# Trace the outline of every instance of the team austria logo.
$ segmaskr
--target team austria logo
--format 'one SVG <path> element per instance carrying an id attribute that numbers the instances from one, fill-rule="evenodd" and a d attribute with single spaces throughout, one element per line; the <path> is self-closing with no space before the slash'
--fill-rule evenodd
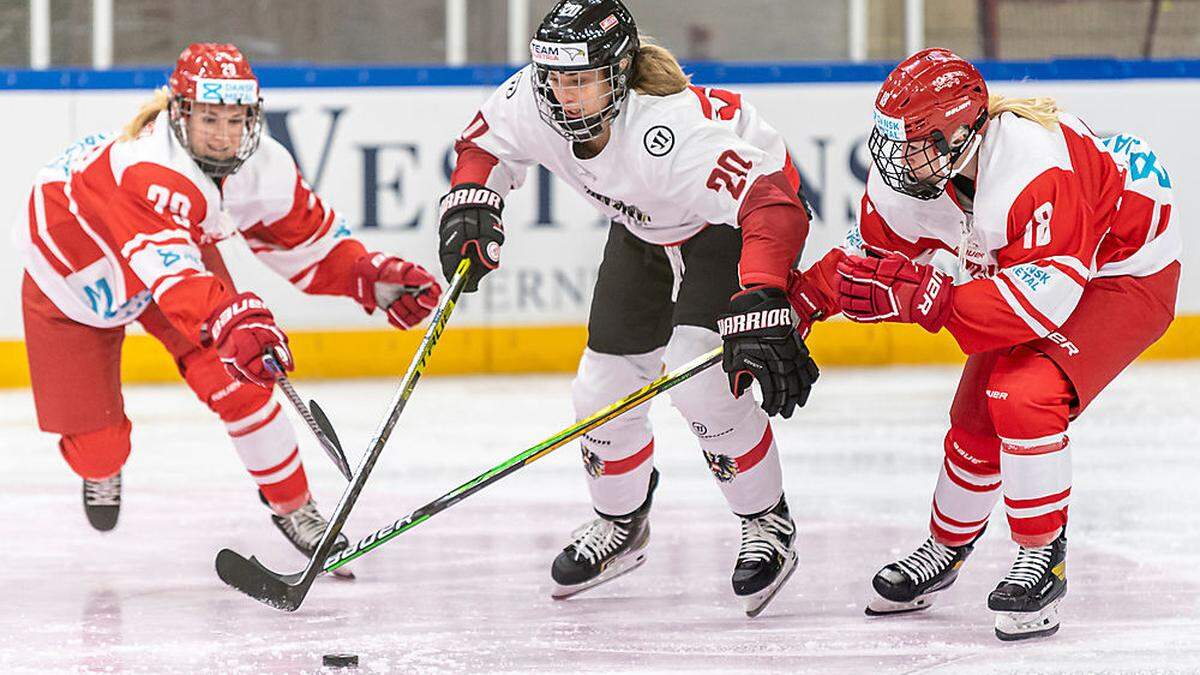
<path id="1" fill-rule="evenodd" d="M 530 44 L 531 55 L 534 63 L 553 66 L 584 66 L 589 65 L 588 43 L 555 43 L 533 40 Z"/>

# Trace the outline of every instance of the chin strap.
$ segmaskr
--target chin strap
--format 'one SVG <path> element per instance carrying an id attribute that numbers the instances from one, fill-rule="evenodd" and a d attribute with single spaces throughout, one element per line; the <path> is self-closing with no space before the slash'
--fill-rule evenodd
<path id="1" fill-rule="evenodd" d="M 948 180 L 960 174 L 963 169 L 968 165 L 978 150 L 982 140 L 982 135 L 977 131 L 973 136 L 968 149 L 960 156 L 960 160 L 957 163 L 957 168 L 952 168 L 950 175 Z"/>
<path id="2" fill-rule="evenodd" d="M 946 178 L 937 183 L 937 187 L 940 192 L 944 192 L 948 183 L 964 169 L 970 162 L 978 150 L 981 143 L 982 137 L 977 131 L 973 137 L 968 148 L 955 160 L 950 172 Z"/>

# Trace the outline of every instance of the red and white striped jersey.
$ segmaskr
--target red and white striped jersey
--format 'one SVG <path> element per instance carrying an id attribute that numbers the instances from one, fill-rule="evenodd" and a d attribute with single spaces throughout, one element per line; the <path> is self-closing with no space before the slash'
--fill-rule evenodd
<path id="1" fill-rule="evenodd" d="M 229 292 L 203 263 L 199 247 L 240 234 L 261 261 L 308 293 L 350 295 L 348 266 L 366 251 L 352 238 L 343 218 L 327 207 L 304 180 L 286 148 L 266 136 L 253 156 L 220 186 L 201 172 L 177 141 L 163 111 L 135 140 L 119 141 L 116 134 L 95 134 L 79 140 L 39 171 L 26 207 L 18 217 L 14 235 L 27 272 L 58 308 L 75 321 L 100 328 L 132 323 L 149 303 L 154 301 L 185 335 L 198 339 L 198 329 L 218 300 Z"/>
<path id="2" fill-rule="evenodd" d="M 1069 318 L 1091 278 L 1122 275 L 1145 276 L 1158 272 L 1179 258 L 1183 244 L 1172 210 L 1172 187 L 1166 167 L 1143 139 L 1125 133 L 1100 138 L 1076 117 L 1063 114 L 1055 131 L 1006 112 L 991 120 L 981 144 L 973 205 L 966 210 L 951 183 L 939 198 L 925 202 L 891 190 L 874 171 L 870 172 L 857 226 L 850 232 L 846 248 L 853 251 L 899 252 L 919 262 L 933 263 L 954 276 L 958 285 L 948 327 L 968 354 L 1050 335 Z"/>

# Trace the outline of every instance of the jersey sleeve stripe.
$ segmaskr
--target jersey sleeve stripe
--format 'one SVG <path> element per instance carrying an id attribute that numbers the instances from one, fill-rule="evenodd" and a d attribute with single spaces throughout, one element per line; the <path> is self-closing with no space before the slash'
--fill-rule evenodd
<path id="1" fill-rule="evenodd" d="M 324 258 L 312 263 L 301 270 L 289 278 L 289 282 L 302 289 L 306 288 L 311 279 Z"/>
<path id="2" fill-rule="evenodd" d="M 184 230 L 164 230 L 150 233 L 140 233 L 136 235 L 122 247 L 121 254 L 123 258 L 130 259 L 147 246 L 153 244 L 181 243 L 186 244 L 192 244 L 192 240 Z"/>
<path id="3" fill-rule="evenodd" d="M 1052 267 L 1082 288 L 1086 285 L 1091 273 L 1076 259 L 1069 256 L 1055 256 L 1036 263 L 1040 267 Z"/>
<path id="4" fill-rule="evenodd" d="M 1048 322 L 1044 323 L 1038 318 L 1034 318 L 1037 313 L 1031 306 L 1026 307 L 1027 301 L 1017 294 L 1011 286 L 1013 282 L 1004 275 L 997 275 L 991 279 L 1002 297 L 1016 316 L 1022 319 L 1037 337 L 1044 337 L 1051 332 L 1051 328 L 1047 327 Z"/>
<path id="5" fill-rule="evenodd" d="M 1056 265 L 1038 261 L 1037 263 L 1021 265 L 1002 269 L 997 276 L 1007 282 L 1015 295 L 1024 302 L 1023 306 L 1041 322 L 1054 328 L 1065 322 L 1080 300 L 1085 283 L 1080 283 L 1077 277 L 1066 273 Z"/>
<path id="6" fill-rule="evenodd" d="M 310 266 L 306 272 L 289 280 L 294 286 L 303 291 L 308 289 L 316 275 L 319 265 L 315 264 Z"/>
<path id="7" fill-rule="evenodd" d="M 62 255 L 60 250 L 52 239 L 42 237 L 39 224 L 34 210 L 33 199 L 31 198 L 29 207 L 28 226 L 30 240 L 44 259 L 58 275 L 66 277 L 76 271 Z"/>
<path id="8" fill-rule="evenodd" d="M 149 289 L 156 302 L 160 301 L 163 295 L 171 288 L 180 282 L 190 277 L 202 274 L 206 274 L 194 269 L 184 269 L 179 272 L 166 276 L 160 278 L 153 282 Z"/>
<path id="9" fill-rule="evenodd" d="M 45 202 L 45 195 L 43 191 L 48 187 L 40 184 L 35 186 L 31 199 L 31 234 L 34 241 L 43 252 L 43 256 L 48 252 L 47 260 L 58 270 L 60 266 L 67 271 L 61 273 L 65 275 L 75 271 L 73 267 L 51 237 L 48 229 Z"/>
<path id="10" fill-rule="evenodd" d="M 327 213 L 326 217 L 320 226 L 316 228 L 312 235 L 298 246 L 303 247 L 311 245 L 318 241 L 328 233 L 336 217 L 335 213 L 331 208 Z"/>

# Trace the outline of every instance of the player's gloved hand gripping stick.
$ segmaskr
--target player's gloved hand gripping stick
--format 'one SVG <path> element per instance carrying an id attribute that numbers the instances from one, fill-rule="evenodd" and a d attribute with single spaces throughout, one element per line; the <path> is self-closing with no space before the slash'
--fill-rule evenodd
<path id="1" fill-rule="evenodd" d="M 391 403 L 390 409 L 360 461 L 358 468 L 338 503 L 312 558 L 304 569 L 292 574 L 282 575 L 268 569 L 253 557 L 248 559 L 229 549 L 220 550 L 216 558 L 217 573 L 225 583 L 268 605 L 291 612 L 299 607 L 316 577 L 323 571 L 323 561 L 329 556 L 334 544 L 386 443 L 407 401 L 420 378 L 465 285 L 471 264 L 468 259 L 462 259 L 451 279 L 448 291 L 443 295 L 420 344 Z"/>
<path id="2" fill-rule="evenodd" d="M 231 376 L 243 381 L 267 388 L 274 382 L 278 383 L 288 399 L 296 408 L 326 453 L 349 481 L 350 475 L 347 461 L 329 421 L 314 401 L 308 402 L 314 412 L 310 412 L 293 388 L 286 375 L 294 366 L 287 344 L 287 336 L 275 323 L 273 316 L 260 297 L 252 293 L 241 293 L 234 296 L 216 308 L 201 328 L 200 343 L 215 350 Z"/>

